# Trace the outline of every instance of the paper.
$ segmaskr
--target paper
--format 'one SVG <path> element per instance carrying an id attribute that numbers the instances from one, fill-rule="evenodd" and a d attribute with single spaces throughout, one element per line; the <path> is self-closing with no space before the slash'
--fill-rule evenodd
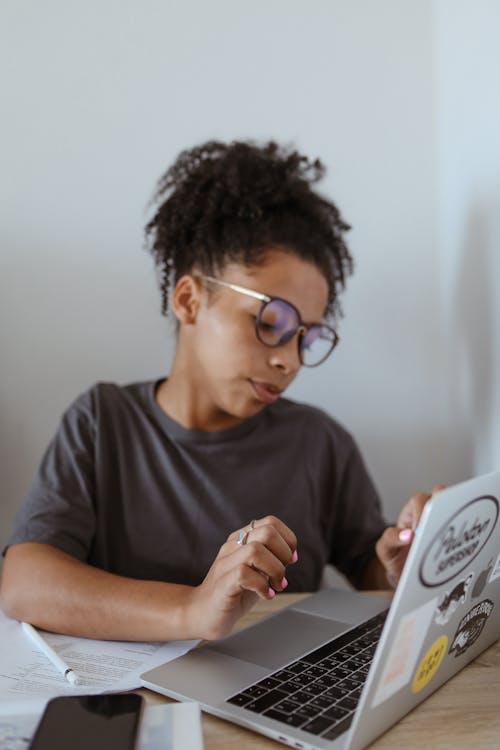
<path id="1" fill-rule="evenodd" d="M 36 727 L 40 716 L 44 709 L 45 701 L 35 700 L 37 701 L 25 701 L 22 706 L 1 705 L 0 710 L 0 746 L 1 750 L 25 750 L 28 745 Z"/>
<path id="2" fill-rule="evenodd" d="M 137 750 L 193 750 L 202 750 L 203 746 L 199 705 L 195 703 L 183 703 L 181 704 L 145 705 L 137 745 Z M 4 706 L 0 711 L 0 750 L 26 750 L 44 708 L 28 703 L 22 708 L 12 708 L 6 712 Z"/>
<path id="3" fill-rule="evenodd" d="M 165 643 L 154 643 L 101 641 L 41 632 L 45 640 L 75 671 L 83 681 L 81 685 L 71 686 L 63 676 L 59 674 L 48 658 L 31 642 L 23 632 L 20 623 L 7 617 L 0 611 L 0 704 L 21 704 L 24 700 L 38 697 L 47 700 L 51 697 L 68 694 L 86 694 L 134 689 L 141 686 L 140 674 L 185 653 L 196 645 L 197 641 L 180 641 Z"/>
<path id="4" fill-rule="evenodd" d="M 176 704 L 146 706 L 140 732 L 138 750 L 202 750 L 203 744 L 200 709 L 198 703 L 174 703 Z"/>

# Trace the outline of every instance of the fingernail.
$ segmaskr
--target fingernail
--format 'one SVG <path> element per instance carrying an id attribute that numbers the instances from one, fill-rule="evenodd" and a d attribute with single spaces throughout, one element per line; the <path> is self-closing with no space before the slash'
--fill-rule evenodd
<path id="1" fill-rule="evenodd" d="M 268 597 L 272 599 L 273 598 L 276 596 L 276 592 L 270 586 L 268 589 L 267 595 L 268 593 Z"/>
<path id="2" fill-rule="evenodd" d="M 282 591 L 284 589 L 288 586 L 288 582 L 286 578 L 284 576 L 281 582 L 281 587 Z"/>
<path id="3" fill-rule="evenodd" d="M 400 541 L 404 543 L 408 543 L 410 541 L 412 537 L 412 533 L 413 533 L 411 529 L 407 528 L 408 529 L 402 529 L 399 533 L 398 537 Z"/>
<path id="4" fill-rule="evenodd" d="M 296 563 L 298 560 L 298 554 L 296 550 L 292 553 L 291 563 Z"/>

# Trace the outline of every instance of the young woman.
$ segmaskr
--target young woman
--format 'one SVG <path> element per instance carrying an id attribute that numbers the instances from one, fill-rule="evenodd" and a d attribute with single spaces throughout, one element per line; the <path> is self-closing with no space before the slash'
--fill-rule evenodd
<path id="1" fill-rule="evenodd" d="M 335 206 L 313 189 L 324 172 L 322 165 L 274 144 L 210 143 L 181 154 L 159 183 L 157 212 L 146 228 L 151 250 L 159 271 L 164 314 L 169 306 L 177 321 L 177 348 L 168 378 L 124 387 L 101 382 L 82 395 L 66 412 L 17 519 L 6 551 L 1 592 L 5 613 L 49 630 L 100 638 L 154 640 L 222 637 L 258 597 L 270 599 L 278 592 L 317 589 L 325 563 L 332 563 L 358 587 L 384 587 L 398 580 L 419 515 L 429 495 L 417 494 L 404 506 L 396 529 L 384 523 L 378 497 L 351 435 L 322 411 L 282 397 L 302 366 L 318 366 L 334 351 L 338 338 L 332 323 L 339 311 L 338 298 L 353 264 L 343 239 L 347 226 Z"/>

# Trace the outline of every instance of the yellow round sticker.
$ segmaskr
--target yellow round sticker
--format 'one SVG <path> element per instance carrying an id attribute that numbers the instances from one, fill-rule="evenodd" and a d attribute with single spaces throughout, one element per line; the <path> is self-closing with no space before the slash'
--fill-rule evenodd
<path id="1" fill-rule="evenodd" d="M 422 659 L 415 673 L 412 684 L 412 691 L 416 693 L 422 690 L 434 676 L 437 671 L 446 652 L 448 643 L 448 639 L 444 634 L 434 642 Z"/>

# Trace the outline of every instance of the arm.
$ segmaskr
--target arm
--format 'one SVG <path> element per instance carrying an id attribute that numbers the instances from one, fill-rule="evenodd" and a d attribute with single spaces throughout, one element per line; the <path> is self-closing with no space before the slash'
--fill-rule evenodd
<path id="1" fill-rule="evenodd" d="M 112 574 L 86 564 L 50 545 L 30 542 L 10 546 L 5 557 L 0 594 L 0 602 L 6 614 L 17 619 L 26 621 L 47 630 L 86 637 L 122 640 L 161 640 L 196 637 L 190 630 L 185 606 L 189 591 L 188 587 L 130 579 Z"/>
<path id="2" fill-rule="evenodd" d="M 93 638 L 119 640 L 170 640 L 200 638 L 212 639 L 221 637 L 229 632 L 237 619 L 252 607 L 258 598 L 270 599 L 283 588 L 285 566 L 295 559 L 296 540 L 289 528 L 273 517 L 267 517 L 256 522 L 245 546 L 236 545 L 236 532 L 230 535 L 220 550 L 204 581 L 196 587 L 121 577 L 88 565 L 50 545 L 29 542 L 12 545 L 6 553 L 0 592 L 0 603 L 6 614 L 48 630 Z"/>
<path id="3" fill-rule="evenodd" d="M 354 582 L 357 588 L 364 590 L 387 590 L 391 587 L 387 577 L 386 571 L 383 565 L 380 561 L 377 556 L 374 556 L 367 565 L 360 579 Z"/>

